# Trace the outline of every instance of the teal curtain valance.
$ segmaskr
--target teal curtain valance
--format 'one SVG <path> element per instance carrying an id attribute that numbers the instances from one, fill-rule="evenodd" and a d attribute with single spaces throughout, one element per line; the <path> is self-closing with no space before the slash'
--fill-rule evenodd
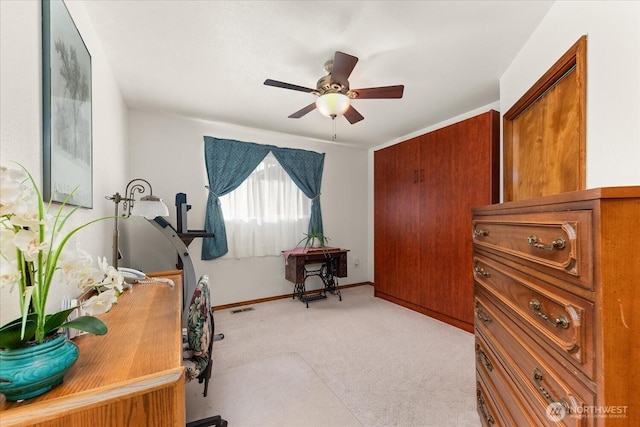
<path id="1" fill-rule="evenodd" d="M 203 239 L 202 256 L 203 260 L 215 259 L 227 253 L 228 249 L 224 220 L 219 198 L 224 195 L 236 189 L 253 171 L 270 151 L 294 182 L 306 196 L 312 200 L 311 213 L 309 225 L 309 232 L 323 232 L 320 202 L 320 193 L 325 154 L 305 150 L 286 148 L 227 139 L 223 139 L 205 136 L 204 141 L 205 162 L 208 176 L 209 188 L 205 219 L 205 231 L 214 233 L 215 237 Z"/>

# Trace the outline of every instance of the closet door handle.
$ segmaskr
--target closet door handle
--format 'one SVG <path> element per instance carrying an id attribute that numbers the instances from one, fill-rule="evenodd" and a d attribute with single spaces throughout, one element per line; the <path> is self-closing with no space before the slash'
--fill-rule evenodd
<path id="1" fill-rule="evenodd" d="M 420 182 L 423 182 L 424 180 L 424 169 L 420 169 Z"/>
<path id="2" fill-rule="evenodd" d="M 414 177 L 413 182 L 414 184 L 418 182 L 418 172 L 417 170 L 413 170 L 413 173 Z"/>

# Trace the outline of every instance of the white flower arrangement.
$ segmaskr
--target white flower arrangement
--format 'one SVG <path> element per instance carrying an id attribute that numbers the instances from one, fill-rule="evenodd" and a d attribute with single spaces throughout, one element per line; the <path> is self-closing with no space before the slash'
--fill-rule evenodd
<path id="1" fill-rule="evenodd" d="M 50 214 L 51 204 L 45 204 L 33 178 L 24 167 L 14 170 L 0 165 L 0 285 L 12 292 L 17 288 L 21 317 L 0 327 L 0 348 L 19 348 L 30 342 L 42 342 L 47 336 L 55 333 L 61 328 L 71 328 L 99 335 L 107 334 L 107 327 L 101 320 L 93 316 L 109 310 L 122 292 L 124 279 L 120 272 L 108 264 L 105 258 L 98 258 L 97 267 L 93 267 L 91 256 L 82 250 L 64 251 L 65 245 L 75 233 L 93 223 L 107 218 L 96 219 L 79 226 L 64 234 L 62 230 L 67 220 L 78 208 L 72 209 L 65 213 L 66 200 L 58 208 L 55 215 Z M 96 293 L 81 304 L 85 315 L 67 322 L 68 315 L 78 307 L 72 307 L 53 314 L 44 313 L 50 288 L 60 282 L 74 284 L 82 294 L 92 290 Z"/>

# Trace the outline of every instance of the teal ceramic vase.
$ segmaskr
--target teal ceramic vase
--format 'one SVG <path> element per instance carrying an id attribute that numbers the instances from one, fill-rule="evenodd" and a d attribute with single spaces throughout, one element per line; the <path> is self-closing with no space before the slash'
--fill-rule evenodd
<path id="1" fill-rule="evenodd" d="M 0 349 L 0 392 L 4 394 L 9 401 L 18 401 L 35 397 L 45 393 L 55 386 L 61 383 L 65 374 L 76 361 L 79 353 L 78 347 L 63 334 L 57 334 L 41 343 L 31 343 L 23 348 L 15 349 Z"/>

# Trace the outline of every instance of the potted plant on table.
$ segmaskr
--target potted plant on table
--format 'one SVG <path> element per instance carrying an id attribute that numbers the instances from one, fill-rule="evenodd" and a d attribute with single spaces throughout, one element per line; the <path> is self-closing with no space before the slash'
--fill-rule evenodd
<path id="1" fill-rule="evenodd" d="M 106 218 L 97 219 L 76 227 L 65 234 L 62 230 L 66 222 L 76 209 L 66 209 L 66 202 L 71 195 L 59 206 L 55 214 L 50 214 L 51 206 L 45 204 L 33 178 L 26 169 L 10 169 L 0 165 L 0 284 L 5 291 L 16 293 L 21 316 L 0 327 L 0 391 L 9 400 L 21 400 L 42 394 L 61 382 L 64 375 L 78 358 L 78 347 L 59 329 L 70 328 L 102 336 L 107 333 L 106 324 L 92 315 L 108 311 L 122 291 L 123 277 L 116 269 L 109 265 L 104 258 L 98 260 L 98 268 L 92 267 L 92 257 L 80 250 L 66 251 L 65 247 L 74 234 L 91 224 Z M 83 294 L 92 290 L 96 292 L 82 304 L 82 309 L 88 314 L 67 322 L 68 315 L 78 307 L 72 307 L 53 313 L 47 313 L 46 308 L 50 290 L 59 282 L 74 283 Z"/>
<path id="2" fill-rule="evenodd" d="M 304 234 L 305 237 L 298 242 L 296 246 L 299 247 L 304 243 L 303 247 L 306 249 L 309 248 L 326 248 L 327 244 L 330 239 L 321 232 L 317 232 L 315 231 L 311 233 Z"/>

